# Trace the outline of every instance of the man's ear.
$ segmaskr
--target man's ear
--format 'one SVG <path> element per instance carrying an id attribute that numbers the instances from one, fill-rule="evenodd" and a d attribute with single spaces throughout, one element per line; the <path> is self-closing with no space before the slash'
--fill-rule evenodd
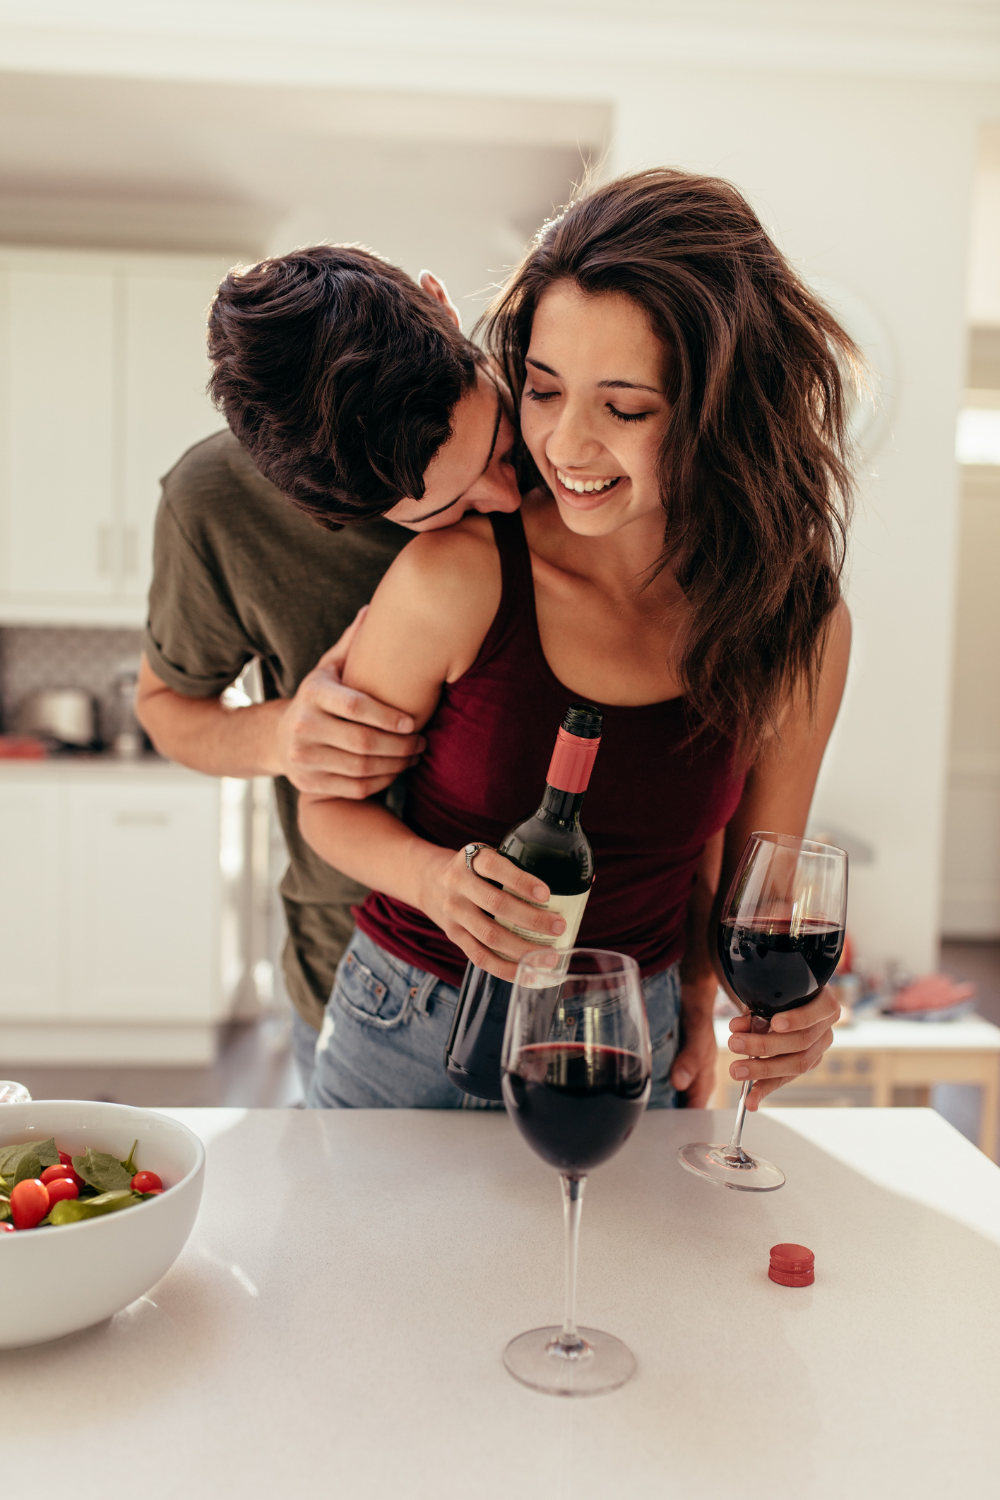
<path id="1" fill-rule="evenodd" d="M 460 313 L 451 300 L 443 283 L 428 270 L 423 270 L 418 277 L 418 282 L 422 289 L 442 305 L 457 328 L 461 329 Z"/>

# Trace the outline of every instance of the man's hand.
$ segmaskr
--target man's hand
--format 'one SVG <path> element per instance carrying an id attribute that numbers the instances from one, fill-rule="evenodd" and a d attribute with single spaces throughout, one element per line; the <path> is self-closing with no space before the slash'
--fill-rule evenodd
<path id="1" fill-rule="evenodd" d="M 283 775 L 301 792 L 361 801 L 388 786 L 403 771 L 415 764 L 426 743 L 415 731 L 413 719 L 359 691 L 344 687 L 340 677 L 353 640 L 368 610 L 366 605 L 345 633 L 301 683 L 294 697 L 281 705 L 274 731 L 271 775 Z"/>
<path id="2" fill-rule="evenodd" d="M 219 697 L 200 698 L 175 692 L 156 676 L 145 656 L 141 659 L 136 714 L 161 754 L 206 775 L 233 777 L 284 776 L 301 791 L 360 801 L 385 788 L 404 770 L 415 763 L 425 746 L 411 717 L 343 684 L 340 675 L 366 611 L 365 607 L 337 643 L 327 651 L 290 700 L 279 699 L 236 707 L 225 706 Z"/>
<path id="3" fill-rule="evenodd" d="M 671 1072 L 671 1081 L 679 1093 L 685 1094 L 685 1106 L 691 1108 L 706 1108 L 715 1086 L 717 1048 L 713 1023 L 713 1011 L 718 983 L 713 972 L 691 981 L 681 980 L 681 1025 L 685 1044 L 675 1059 Z"/>
<path id="4" fill-rule="evenodd" d="M 808 1004 L 779 1014 L 773 1018 L 767 1032 L 752 1031 L 752 1017 L 748 1014 L 735 1017 L 730 1023 L 730 1050 L 740 1055 L 740 1060 L 730 1066 L 730 1076 L 739 1083 L 749 1077 L 754 1080 L 747 1107 L 755 1111 L 765 1097 L 779 1087 L 817 1066 L 833 1040 L 832 1027 L 841 1010 L 828 986 Z"/>

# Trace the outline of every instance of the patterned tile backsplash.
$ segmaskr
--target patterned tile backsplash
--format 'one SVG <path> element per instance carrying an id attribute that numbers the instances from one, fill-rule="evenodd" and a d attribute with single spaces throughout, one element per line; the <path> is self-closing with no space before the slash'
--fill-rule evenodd
<path id="1" fill-rule="evenodd" d="M 25 626 L 0 628 L 0 712 L 3 729 L 9 732 L 15 728 L 16 712 L 21 702 L 35 692 L 50 688 L 76 687 L 91 692 L 98 699 L 103 736 L 112 733 L 114 685 L 116 676 L 122 671 L 137 671 L 142 647 L 142 631 L 126 629 L 97 629 Z"/>

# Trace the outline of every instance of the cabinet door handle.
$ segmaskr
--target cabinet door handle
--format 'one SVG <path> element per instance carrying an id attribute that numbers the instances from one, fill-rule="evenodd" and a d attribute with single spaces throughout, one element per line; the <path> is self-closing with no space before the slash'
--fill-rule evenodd
<path id="1" fill-rule="evenodd" d="M 125 527 L 124 538 L 124 570 L 127 576 L 138 572 L 138 556 L 139 548 L 138 527 L 134 525 L 129 525 Z"/>
<path id="2" fill-rule="evenodd" d="M 113 546 L 114 536 L 112 526 L 106 524 L 98 527 L 97 540 L 97 570 L 99 575 L 109 575 L 113 570 Z"/>

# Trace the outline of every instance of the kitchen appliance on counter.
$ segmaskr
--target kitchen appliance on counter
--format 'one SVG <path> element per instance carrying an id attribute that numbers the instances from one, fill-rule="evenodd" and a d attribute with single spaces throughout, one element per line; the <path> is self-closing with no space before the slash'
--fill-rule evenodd
<path id="1" fill-rule="evenodd" d="M 134 760 L 142 757 L 148 747 L 148 742 L 136 715 L 135 704 L 138 682 L 138 671 L 128 666 L 119 670 L 114 679 L 111 713 L 113 734 L 111 741 L 111 752 L 121 759 Z"/>
<path id="2" fill-rule="evenodd" d="M 90 693 L 78 687 L 41 690 L 31 695 L 21 703 L 15 717 L 17 730 L 21 735 L 36 736 L 63 748 L 84 749 L 96 748 L 98 742 L 96 698 Z"/>

